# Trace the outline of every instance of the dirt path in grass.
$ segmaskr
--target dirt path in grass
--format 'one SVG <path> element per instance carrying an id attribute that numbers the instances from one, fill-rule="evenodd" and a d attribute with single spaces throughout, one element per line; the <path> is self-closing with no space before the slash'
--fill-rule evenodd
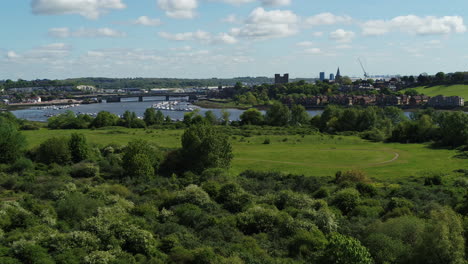
<path id="1" fill-rule="evenodd" d="M 317 165 L 310 164 L 304 163 L 291 162 L 281 161 L 263 160 L 257 159 L 253 159 L 237 158 L 237 160 L 248 161 L 264 162 L 282 164 L 292 165 L 296 165 L 310 167 L 317 167 Z M 400 154 L 396 152 L 392 152 L 395 156 L 390 160 L 377 163 L 367 164 L 367 166 L 383 165 L 386 164 L 392 163 L 398 160 L 400 156 Z M 347 149 L 345 150 L 358 151 L 374 151 L 376 150 L 366 149 Z M 339 149 L 325 149 L 323 150 L 319 150 L 322 151 L 339 151 Z"/>

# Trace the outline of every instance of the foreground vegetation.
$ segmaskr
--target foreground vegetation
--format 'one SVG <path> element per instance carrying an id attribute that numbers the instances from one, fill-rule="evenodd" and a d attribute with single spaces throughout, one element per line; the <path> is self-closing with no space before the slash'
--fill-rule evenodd
<path id="1" fill-rule="evenodd" d="M 463 158 L 466 153 L 465 123 L 457 123 L 465 117 L 456 114 L 445 116 L 427 112 L 415 114 L 412 120 L 401 119 L 400 115 L 383 114 L 361 109 L 347 110 L 331 108 L 320 117 L 309 121 L 297 107 L 289 112 L 282 106 L 276 105 L 264 116 L 252 110 L 242 117 L 241 122 L 229 125 L 225 118 L 220 121 L 190 113 L 181 124 L 173 124 L 156 113 L 148 113 L 143 121 L 137 121 L 130 112 L 120 119 L 105 113 L 94 119 L 66 115 L 51 119 L 49 126 L 55 129 L 23 130 L 37 128 L 6 113 L 0 116 L 0 258 L 0 263 L 247 263 L 383 263 L 466 263 L 468 228 L 468 164 Z M 427 142 L 423 144 L 382 143 L 376 135 L 387 141 Z M 443 124 L 449 119 L 455 131 L 445 132 Z M 450 132 L 460 136 L 447 141 L 443 135 Z M 82 129 L 56 129 L 78 125 L 83 125 Z M 110 124 L 128 127 L 105 127 Z M 373 138 L 374 143 L 361 138 Z M 129 128 L 142 125 L 147 128 Z"/>

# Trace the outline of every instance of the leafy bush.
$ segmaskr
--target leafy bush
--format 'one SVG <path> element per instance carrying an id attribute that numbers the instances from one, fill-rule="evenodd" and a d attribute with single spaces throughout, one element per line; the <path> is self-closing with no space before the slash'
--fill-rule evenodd
<path id="1" fill-rule="evenodd" d="M 359 192 L 356 189 L 352 188 L 349 188 L 338 191 L 335 195 L 332 201 L 332 204 L 338 208 L 345 214 L 349 213 L 350 212 L 359 204 L 360 198 Z"/>
<path id="2" fill-rule="evenodd" d="M 369 183 L 370 181 L 364 171 L 358 170 L 352 170 L 343 172 L 340 171 L 335 174 L 335 182 L 337 183 L 341 183 L 349 181 L 349 182 L 358 183 Z"/>
<path id="3" fill-rule="evenodd" d="M 71 169 L 70 175 L 75 178 L 91 178 L 99 175 L 99 168 L 92 163 L 89 163 L 84 162 L 73 165 Z"/>
<path id="4" fill-rule="evenodd" d="M 48 139 L 41 144 L 37 150 L 36 155 L 36 159 L 40 162 L 47 164 L 55 163 L 64 165 L 65 164 L 70 163 L 72 158 L 71 153 L 69 147 L 69 142 L 67 138 L 61 137 L 53 137 Z"/>

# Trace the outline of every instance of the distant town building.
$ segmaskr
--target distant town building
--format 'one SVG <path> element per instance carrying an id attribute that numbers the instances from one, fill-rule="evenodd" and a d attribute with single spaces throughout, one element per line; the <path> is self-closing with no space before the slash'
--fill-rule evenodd
<path id="1" fill-rule="evenodd" d="M 464 98 L 457 96 L 452 96 L 446 97 L 441 95 L 433 97 L 428 100 L 428 106 L 438 108 L 447 108 L 460 107 L 464 106 Z"/>
<path id="2" fill-rule="evenodd" d="M 336 80 L 335 79 L 335 76 L 332 72 L 329 76 L 329 80 L 332 81 Z"/>
<path id="3" fill-rule="evenodd" d="M 342 79 L 341 72 L 340 74 L 340 69 L 338 66 L 337 72 L 335 76 L 335 81 L 338 83 L 340 83 Z"/>
<path id="4" fill-rule="evenodd" d="M 275 84 L 284 84 L 289 83 L 289 74 L 285 73 L 287 74 L 284 74 L 284 76 L 282 76 L 279 74 L 275 74 Z"/>
<path id="5" fill-rule="evenodd" d="M 88 92 L 93 92 L 97 91 L 96 87 L 95 86 L 87 85 L 80 85 L 76 86 L 77 89 L 81 91 Z"/>
<path id="6" fill-rule="evenodd" d="M 325 79 L 325 72 L 320 72 L 320 81 L 324 81 Z"/>

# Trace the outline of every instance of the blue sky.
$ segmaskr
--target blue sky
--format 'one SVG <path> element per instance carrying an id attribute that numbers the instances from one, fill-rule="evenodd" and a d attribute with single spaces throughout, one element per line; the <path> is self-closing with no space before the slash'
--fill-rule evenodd
<path id="1" fill-rule="evenodd" d="M 437 0 L 390 1 L 372 0 L 347 1 L 341 0 L 97 0 L 16 0 L 0 2 L 2 13 L 0 17 L 0 79 L 28 79 L 45 78 L 56 79 L 76 77 L 159 77 L 192 78 L 253 76 L 271 76 L 275 73 L 289 73 L 293 77 L 318 77 L 320 71 L 335 72 L 339 65 L 343 74 L 351 76 L 363 76 L 357 58 L 361 58 L 369 74 L 412 74 L 461 71 L 467 70 L 468 52 L 467 18 L 468 2 L 464 0 L 441 1 Z"/>

